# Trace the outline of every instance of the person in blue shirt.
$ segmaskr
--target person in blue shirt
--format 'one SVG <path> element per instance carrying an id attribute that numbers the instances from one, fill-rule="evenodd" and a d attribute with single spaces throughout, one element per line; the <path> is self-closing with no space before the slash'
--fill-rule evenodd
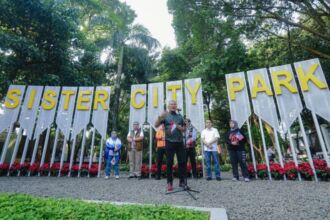
<path id="1" fill-rule="evenodd" d="M 112 131 L 111 133 L 111 137 L 107 139 L 104 154 L 105 159 L 106 163 L 106 168 L 105 172 L 106 174 L 105 179 L 108 179 L 110 175 L 111 167 L 113 167 L 114 168 L 115 176 L 116 179 L 119 179 L 119 164 L 120 154 L 120 150 L 122 146 L 121 140 L 117 137 L 117 135 L 116 131 Z"/>

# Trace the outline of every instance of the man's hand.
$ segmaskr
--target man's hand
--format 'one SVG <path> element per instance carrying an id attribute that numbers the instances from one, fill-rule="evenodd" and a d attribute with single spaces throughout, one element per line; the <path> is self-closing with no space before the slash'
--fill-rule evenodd
<path id="1" fill-rule="evenodd" d="M 168 112 L 166 111 L 165 111 L 161 113 L 159 117 L 162 119 L 164 119 Z"/>

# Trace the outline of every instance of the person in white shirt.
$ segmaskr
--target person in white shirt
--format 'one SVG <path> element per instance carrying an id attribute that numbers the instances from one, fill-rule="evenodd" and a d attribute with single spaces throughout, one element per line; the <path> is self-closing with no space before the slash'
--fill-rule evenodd
<path id="1" fill-rule="evenodd" d="M 220 137 L 218 130 L 216 128 L 212 127 L 212 123 L 209 119 L 206 122 L 206 128 L 202 131 L 201 135 L 202 143 L 203 141 L 205 165 L 207 172 L 207 180 L 212 180 L 211 161 L 211 157 L 212 157 L 214 164 L 215 174 L 216 180 L 220 181 L 221 179 L 220 167 L 218 155 L 217 150 L 217 146 L 218 140 Z"/>
<path id="2" fill-rule="evenodd" d="M 134 122 L 133 125 L 133 130 L 130 131 L 127 136 L 128 146 L 128 152 L 130 171 L 129 178 L 133 178 L 136 177 L 141 180 L 141 173 L 142 159 L 143 143 L 144 135 L 142 130 L 139 125 L 139 122 Z"/>

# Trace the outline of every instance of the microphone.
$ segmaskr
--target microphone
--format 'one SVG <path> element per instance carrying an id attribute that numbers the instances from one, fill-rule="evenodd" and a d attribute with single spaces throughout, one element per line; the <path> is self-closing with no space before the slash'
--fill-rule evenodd
<path id="1" fill-rule="evenodd" d="M 177 108 L 178 113 L 179 112 L 183 110 L 181 108 Z"/>

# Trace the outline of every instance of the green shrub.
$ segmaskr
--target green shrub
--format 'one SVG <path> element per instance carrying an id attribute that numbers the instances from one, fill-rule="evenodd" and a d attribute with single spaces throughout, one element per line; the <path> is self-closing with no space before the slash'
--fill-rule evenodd
<path id="1" fill-rule="evenodd" d="M 166 220 L 172 219 L 183 220 L 204 220 L 209 219 L 209 214 L 205 212 L 201 212 L 176 208 L 166 205 L 153 206 L 149 205 L 115 205 L 107 203 L 90 203 L 78 200 L 68 199 L 64 199 L 44 198 L 18 194 L 0 194 L 0 219 L 79 219 L 126 219 L 134 219 L 145 220 L 149 219 Z"/>
<path id="2" fill-rule="evenodd" d="M 221 171 L 226 172 L 230 171 L 232 167 L 231 166 L 230 164 L 225 164 L 221 165 Z"/>

